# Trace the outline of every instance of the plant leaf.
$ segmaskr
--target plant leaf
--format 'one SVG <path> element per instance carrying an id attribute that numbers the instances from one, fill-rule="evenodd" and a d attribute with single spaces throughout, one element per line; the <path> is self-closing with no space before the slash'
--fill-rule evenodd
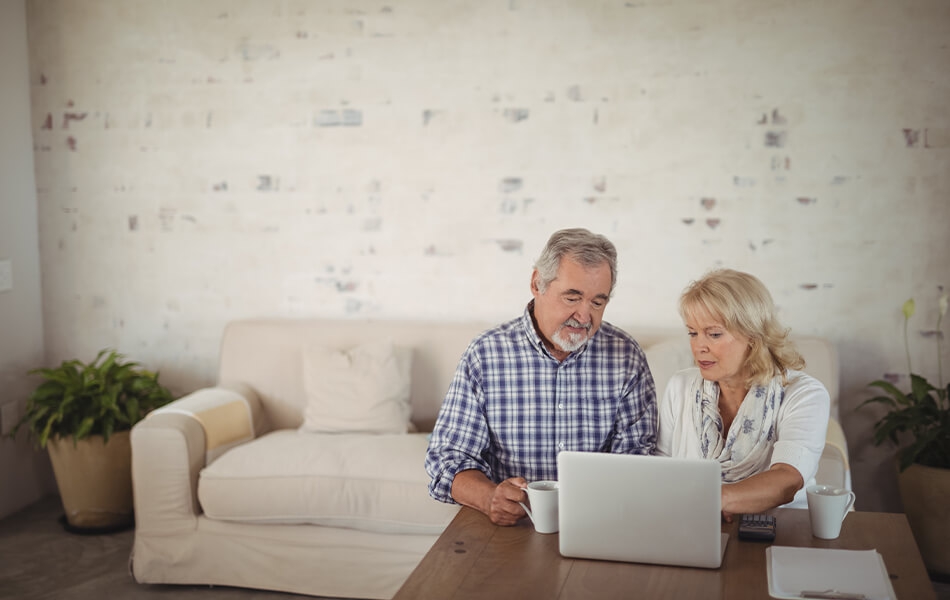
<path id="1" fill-rule="evenodd" d="M 134 362 L 123 362 L 124 357 L 113 349 L 100 350 L 93 362 L 85 364 L 78 360 L 62 361 L 58 367 L 33 369 L 29 373 L 41 376 L 41 381 L 27 399 L 25 413 L 14 429 L 14 434 L 22 425 L 41 447 L 45 447 L 51 437 L 71 437 L 75 440 L 98 434 L 107 439 L 116 431 L 127 430 L 140 420 L 149 409 L 168 403 L 173 399 L 171 393 L 157 382 L 157 376 Z"/>
<path id="2" fill-rule="evenodd" d="M 76 440 L 83 439 L 89 435 L 95 422 L 95 418 L 89 416 L 82 419 L 79 426 L 73 434 Z"/>
<path id="3" fill-rule="evenodd" d="M 877 387 L 890 395 L 898 404 L 905 405 L 909 404 L 910 400 L 905 393 L 901 391 L 892 384 L 884 380 L 875 380 L 869 384 L 869 387 Z"/>
<path id="4" fill-rule="evenodd" d="M 912 395 L 915 400 L 919 402 L 926 397 L 928 397 L 931 391 L 935 391 L 937 389 L 929 383 L 924 377 L 911 373 Z"/>
<path id="5" fill-rule="evenodd" d="M 140 419 L 139 412 L 140 414 L 139 403 L 137 398 L 133 397 L 128 400 L 126 404 L 126 414 L 129 424 L 137 423 Z"/>
<path id="6" fill-rule="evenodd" d="M 898 406 L 897 402 L 892 398 L 888 396 L 877 396 L 866 400 L 859 405 L 856 410 L 861 408 L 869 404 L 877 403 L 881 403 L 894 408 Z"/>

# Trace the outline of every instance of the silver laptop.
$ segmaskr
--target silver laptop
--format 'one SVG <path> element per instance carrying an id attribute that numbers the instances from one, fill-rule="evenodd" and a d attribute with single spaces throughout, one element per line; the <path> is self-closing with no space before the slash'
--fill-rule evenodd
<path id="1" fill-rule="evenodd" d="M 721 471 L 718 461 L 650 456 L 563 451 L 558 456 L 559 502 L 559 542 L 561 555 L 571 557 L 694 567 L 719 568 L 729 536 L 721 531 Z"/>

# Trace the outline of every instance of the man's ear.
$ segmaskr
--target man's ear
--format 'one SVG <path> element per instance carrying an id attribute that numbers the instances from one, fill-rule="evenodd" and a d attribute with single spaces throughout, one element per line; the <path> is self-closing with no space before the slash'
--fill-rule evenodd
<path id="1" fill-rule="evenodd" d="M 540 294 L 539 285 L 538 286 L 539 278 L 539 273 L 536 268 L 532 273 L 530 283 L 530 287 L 532 295 L 536 296 Z"/>

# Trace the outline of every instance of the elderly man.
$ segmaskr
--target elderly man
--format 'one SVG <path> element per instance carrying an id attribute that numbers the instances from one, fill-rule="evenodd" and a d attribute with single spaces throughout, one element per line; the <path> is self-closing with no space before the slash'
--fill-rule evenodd
<path id="1" fill-rule="evenodd" d="M 530 480 L 557 479 L 557 454 L 563 450 L 650 454 L 654 451 L 656 432 L 655 386 L 642 350 L 630 335 L 602 320 L 616 281 L 616 248 L 606 237 L 578 228 L 554 232 L 534 267 L 530 283 L 532 298 L 522 316 L 476 336 L 462 357 L 442 406 L 428 448 L 425 465 L 431 478 L 429 492 L 437 500 L 470 506 L 486 514 L 497 525 L 513 525 L 526 514 L 519 503 L 527 500 L 523 489 Z"/>

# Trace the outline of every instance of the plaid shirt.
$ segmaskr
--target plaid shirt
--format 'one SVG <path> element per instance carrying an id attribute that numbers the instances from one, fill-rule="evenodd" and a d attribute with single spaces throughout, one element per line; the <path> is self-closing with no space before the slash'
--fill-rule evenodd
<path id="1" fill-rule="evenodd" d="M 443 403 L 429 443 L 425 464 L 430 479 L 429 494 L 437 500 L 452 503 L 451 488 L 456 473 L 476 468 L 496 483 L 518 475 L 529 481 L 557 478 L 557 454 L 562 450 L 570 450 L 641 454 L 651 454 L 655 447 L 657 419 L 654 383 L 644 353 L 630 335 L 604 321 L 591 340 L 560 363 L 550 354 L 534 328 L 530 303 L 521 317 L 478 335 L 463 355 Z"/>

